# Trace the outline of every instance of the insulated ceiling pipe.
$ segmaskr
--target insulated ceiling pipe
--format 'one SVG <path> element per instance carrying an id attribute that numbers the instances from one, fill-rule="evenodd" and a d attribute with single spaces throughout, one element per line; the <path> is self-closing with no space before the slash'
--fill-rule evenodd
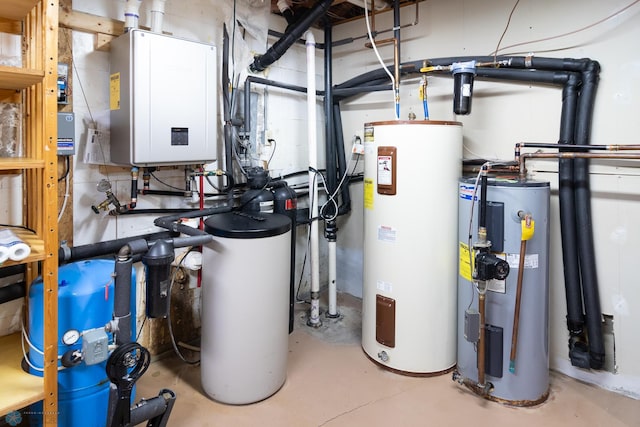
<path id="1" fill-rule="evenodd" d="M 280 58 L 313 24 L 319 18 L 324 15 L 331 5 L 332 0 L 321 0 L 316 3 L 303 17 L 286 31 L 283 37 L 276 42 L 265 54 L 256 56 L 253 63 L 249 67 L 252 72 L 261 72 Z"/>
<path id="2" fill-rule="evenodd" d="M 578 258 L 578 244 L 577 230 L 575 224 L 575 214 L 576 208 L 573 193 L 573 162 L 569 159 L 560 159 L 558 176 L 559 186 L 559 198 L 562 202 L 559 207 L 563 261 L 563 269 L 565 281 L 565 295 L 567 310 L 566 322 L 569 333 L 569 355 L 573 365 L 587 369 L 589 365 L 585 352 L 580 343 L 583 335 L 584 321 L 583 301 Z M 578 73 L 571 73 L 569 80 L 563 89 L 562 100 L 562 116 L 576 117 L 578 97 L 578 88 L 580 81 Z M 565 145 L 574 145 L 575 127 L 575 120 L 562 120 L 558 144 Z"/>
<path id="3" fill-rule="evenodd" d="M 576 216 L 579 257 L 586 321 L 589 350 L 589 360 L 591 369 L 603 369 L 605 361 L 604 338 L 602 328 L 602 316 L 599 295 L 594 246 L 591 210 L 588 159 L 574 159 L 574 173 Z M 582 72 L 582 85 L 580 92 L 576 125 L 575 144 L 582 146 L 590 144 L 590 129 L 592 120 L 596 89 L 598 84 L 600 67 L 597 62 L 592 61 L 587 69 Z"/>

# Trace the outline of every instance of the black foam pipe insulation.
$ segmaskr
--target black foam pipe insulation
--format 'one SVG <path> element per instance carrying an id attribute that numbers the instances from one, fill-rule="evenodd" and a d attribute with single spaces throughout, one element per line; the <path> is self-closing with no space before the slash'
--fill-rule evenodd
<path id="1" fill-rule="evenodd" d="M 334 125 L 333 102 L 332 73 L 332 50 L 331 43 L 332 37 L 331 22 L 325 23 L 324 39 L 326 48 L 324 51 L 324 76 L 325 94 L 324 98 L 325 134 L 325 163 L 327 172 L 326 175 L 326 190 L 329 195 L 333 194 L 337 187 L 338 180 L 335 137 Z M 324 212 L 324 216 L 332 216 L 336 213 L 333 204 L 328 204 Z"/>
<path id="2" fill-rule="evenodd" d="M 605 353 L 602 326 L 602 318 L 598 286 L 590 200 L 589 165 L 588 159 L 575 159 L 574 164 L 574 173 L 577 232 L 578 238 L 579 260 L 586 320 L 590 365 L 592 369 L 602 369 L 604 365 Z M 575 141 L 577 145 L 588 145 L 590 140 L 590 134 L 595 98 L 599 77 L 599 64 L 592 62 L 587 70 L 583 71 L 576 124 Z"/>
<path id="3" fill-rule="evenodd" d="M 334 100 L 333 110 L 335 139 L 334 139 L 336 146 L 338 165 L 338 175 L 341 179 L 348 171 L 344 144 L 343 129 L 339 102 Z M 350 178 L 346 177 L 341 189 L 341 203 L 338 209 L 338 215 L 343 215 L 347 213 L 351 210 L 351 202 L 349 186 L 350 182 Z"/>
<path id="4" fill-rule="evenodd" d="M 576 210 L 574 197 L 573 166 L 571 159 L 559 159 L 559 196 L 562 201 L 559 206 L 563 260 L 563 265 L 567 311 L 567 326 L 571 337 L 579 337 L 583 336 L 584 318 L 582 299 L 582 292 L 578 259 L 577 234 L 577 230 L 574 219 Z M 575 145 L 575 131 L 579 84 L 581 80 L 578 73 L 571 73 L 562 93 L 562 105 L 559 144 L 564 145 Z M 580 355 L 576 353 L 576 364 L 584 364 L 578 361 Z M 570 355 L 573 354 L 573 345 L 570 345 Z"/>
<path id="5" fill-rule="evenodd" d="M 123 246 L 133 239 L 157 240 L 158 239 L 171 238 L 177 234 L 166 231 L 159 232 L 100 242 L 85 245 L 70 247 L 61 247 L 58 251 L 58 259 L 60 264 L 114 254 Z"/>
<path id="6" fill-rule="evenodd" d="M 0 287 L 0 304 L 2 304 L 21 298 L 25 296 L 25 292 L 26 284 L 23 280 L 19 282 Z"/>
<path id="7" fill-rule="evenodd" d="M 263 54 L 256 57 L 250 67 L 251 72 L 261 72 L 280 58 L 317 20 L 324 15 L 325 15 L 333 0 L 320 0 L 298 20 L 292 25 L 289 26 L 283 37 L 274 43 L 272 47 Z"/>

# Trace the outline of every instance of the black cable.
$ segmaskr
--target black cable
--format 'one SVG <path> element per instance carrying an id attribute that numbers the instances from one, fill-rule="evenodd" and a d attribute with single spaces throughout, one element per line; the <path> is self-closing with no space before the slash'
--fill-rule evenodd
<path id="1" fill-rule="evenodd" d="M 184 356 L 180 351 L 176 343 L 171 321 L 171 300 L 172 288 L 175 282 L 176 276 L 177 278 L 177 273 L 188 254 L 196 249 L 195 247 L 191 247 L 183 256 L 175 268 L 170 282 L 167 296 L 168 300 L 167 302 L 169 309 L 167 313 L 167 322 L 169 330 L 169 333 L 172 345 L 175 352 L 182 361 L 188 364 L 195 365 L 201 362 L 200 360 L 194 361 L 187 360 Z"/>
<path id="2" fill-rule="evenodd" d="M 141 333 L 146 322 L 147 318 L 146 314 L 145 316 L 142 323 L 136 336 L 136 341 L 138 341 Z"/>
<path id="3" fill-rule="evenodd" d="M 185 189 L 170 185 L 158 178 L 154 173 L 155 172 L 150 172 L 150 175 L 159 182 L 164 185 L 170 188 L 181 191 L 185 191 Z"/>
<path id="4" fill-rule="evenodd" d="M 29 231 L 34 234 L 37 234 L 35 230 L 30 228 L 26 226 L 20 225 L 4 224 L 0 224 L 0 226 L 4 227 L 17 228 L 23 229 Z"/>
<path id="5" fill-rule="evenodd" d="M 65 170 L 64 174 L 60 177 L 58 178 L 58 182 L 60 182 L 67 178 L 68 175 L 70 171 L 70 156 L 65 156 Z"/>

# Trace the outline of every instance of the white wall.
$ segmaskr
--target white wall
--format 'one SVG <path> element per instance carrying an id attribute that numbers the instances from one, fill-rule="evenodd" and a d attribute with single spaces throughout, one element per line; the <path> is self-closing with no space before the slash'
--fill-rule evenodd
<path id="1" fill-rule="evenodd" d="M 617 374 L 587 372 L 571 367 L 568 358 L 566 312 L 558 214 L 556 162 L 538 162 L 529 164 L 533 177 L 550 181 L 552 186 L 550 300 L 551 367 L 579 378 L 640 397 L 640 345 L 635 327 L 640 320 L 640 295 L 634 263 L 640 252 L 635 241 L 640 235 L 640 226 L 632 219 L 640 216 L 639 172 L 635 164 L 593 161 L 591 171 L 593 221 L 602 312 L 614 316 Z M 532 51 L 536 56 L 581 58 L 588 57 L 600 62 L 602 69 L 595 107 L 591 143 L 596 144 L 636 144 L 640 125 L 636 116 L 640 108 L 640 60 L 633 47 L 640 38 L 640 5 L 634 5 L 625 12 L 592 28 L 567 37 L 539 43 L 529 43 L 499 52 L 503 54 L 525 54 Z M 561 101 L 561 88 L 476 81 L 471 116 L 455 116 L 452 111 L 452 82 L 451 78 L 429 77 L 428 95 L 431 119 L 463 121 L 465 158 L 478 157 L 512 159 L 514 143 L 521 141 L 556 142 L 558 138 Z M 494 51 L 514 3 L 506 0 L 472 1 L 429 0 L 420 4 L 419 24 L 402 31 L 402 61 L 471 55 L 487 55 Z M 628 5 L 629 1 L 581 1 L 521 0 L 514 14 L 501 46 L 545 38 L 589 26 Z M 362 131 L 363 123 L 378 120 L 392 120 L 394 115 L 390 91 L 352 98 L 342 104 L 345 140 Z M 334 82 L 339 83 L 362 73 L 379 67 L 373 52 L 363 47 L 362 41 L 334 49 Z M 344 273 L 358 271 L 361 225 L 358 212 L 354 211 L 344 225 L 339 241 L 346 259 L 342 260 Z M 419 79 L 404 80 L 401 91 L 401 118 L 406 119 L 411 111 L 422 119 L 422 106 L 417 97 Z M 334 40 L 363 35 L 366 30 L 362 20 L 335 27 Z M 347 289 L 360 291 L 360 272 L 342 278 Z M 392 12 L 376 16 L 376 28 L 380 30 L 392 27 Z M 402 8 L 402 24 L 414 22 L 414 7 Z M 393 52 L 391 46 L 381 46 L 380 51 L 387 64 L 392 64 Z M 362 197 L 355 187 L 352 195 Z"/>

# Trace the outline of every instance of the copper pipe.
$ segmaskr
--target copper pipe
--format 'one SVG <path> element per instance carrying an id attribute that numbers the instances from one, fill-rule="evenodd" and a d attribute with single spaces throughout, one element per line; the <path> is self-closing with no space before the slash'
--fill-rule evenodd
<path id="1" fill-rule="evenodd" d="M 480 319 L 480 335 L 478 343 L 477 355 L 478 367 L 478 385 L 482 388 L 485 384 L 485 344 L 486 340 L 485 331 L 485 294 L 480 292 L 478 307 Z"/>
<path id="2" fill-rule="evenodd" d="M 560 152 L 556 153 L 527 153 L 521 154 L 517 160 L 519 161 L 520 169 L 519 173 L 521 178 L 526 178 L 525 160 L 530 158 L 553 159 L 566 159 L 587 158 L 591 159 L 598 158 L 606 159 L 635 160 L 640 160 L 640 153 L 620 154 L 622 153 L 595 153 L 573 152 Z M 566 148 L 570 148 L 572 146 L 565 146 Z"/>
<path id="3" fill-rule="evenodd" d="M 551 143 L 521 142 L 516 145 L 522 148 L 544 148 L 564 150 L 572 152 L 578 151 L 580 152 L 594 150 L 617 151 L 635 151 L 640 150 L 640 145 L 626 144 L 593 145 L 571 145 Z"/>
<path id="4" fill-rule="evenodd" d="M 524 269 L 525 264 L 526 246 L 526 240 L 521 240 L 521 241 L 518 276 L 517 279 L 516 295 L 514 313 L 512 336 L 510 355 L 510 360 L 509 371 L 514 374 L 515 371 L 515 364 L 517 348 L 518 332 L 520 311 Z"/>

